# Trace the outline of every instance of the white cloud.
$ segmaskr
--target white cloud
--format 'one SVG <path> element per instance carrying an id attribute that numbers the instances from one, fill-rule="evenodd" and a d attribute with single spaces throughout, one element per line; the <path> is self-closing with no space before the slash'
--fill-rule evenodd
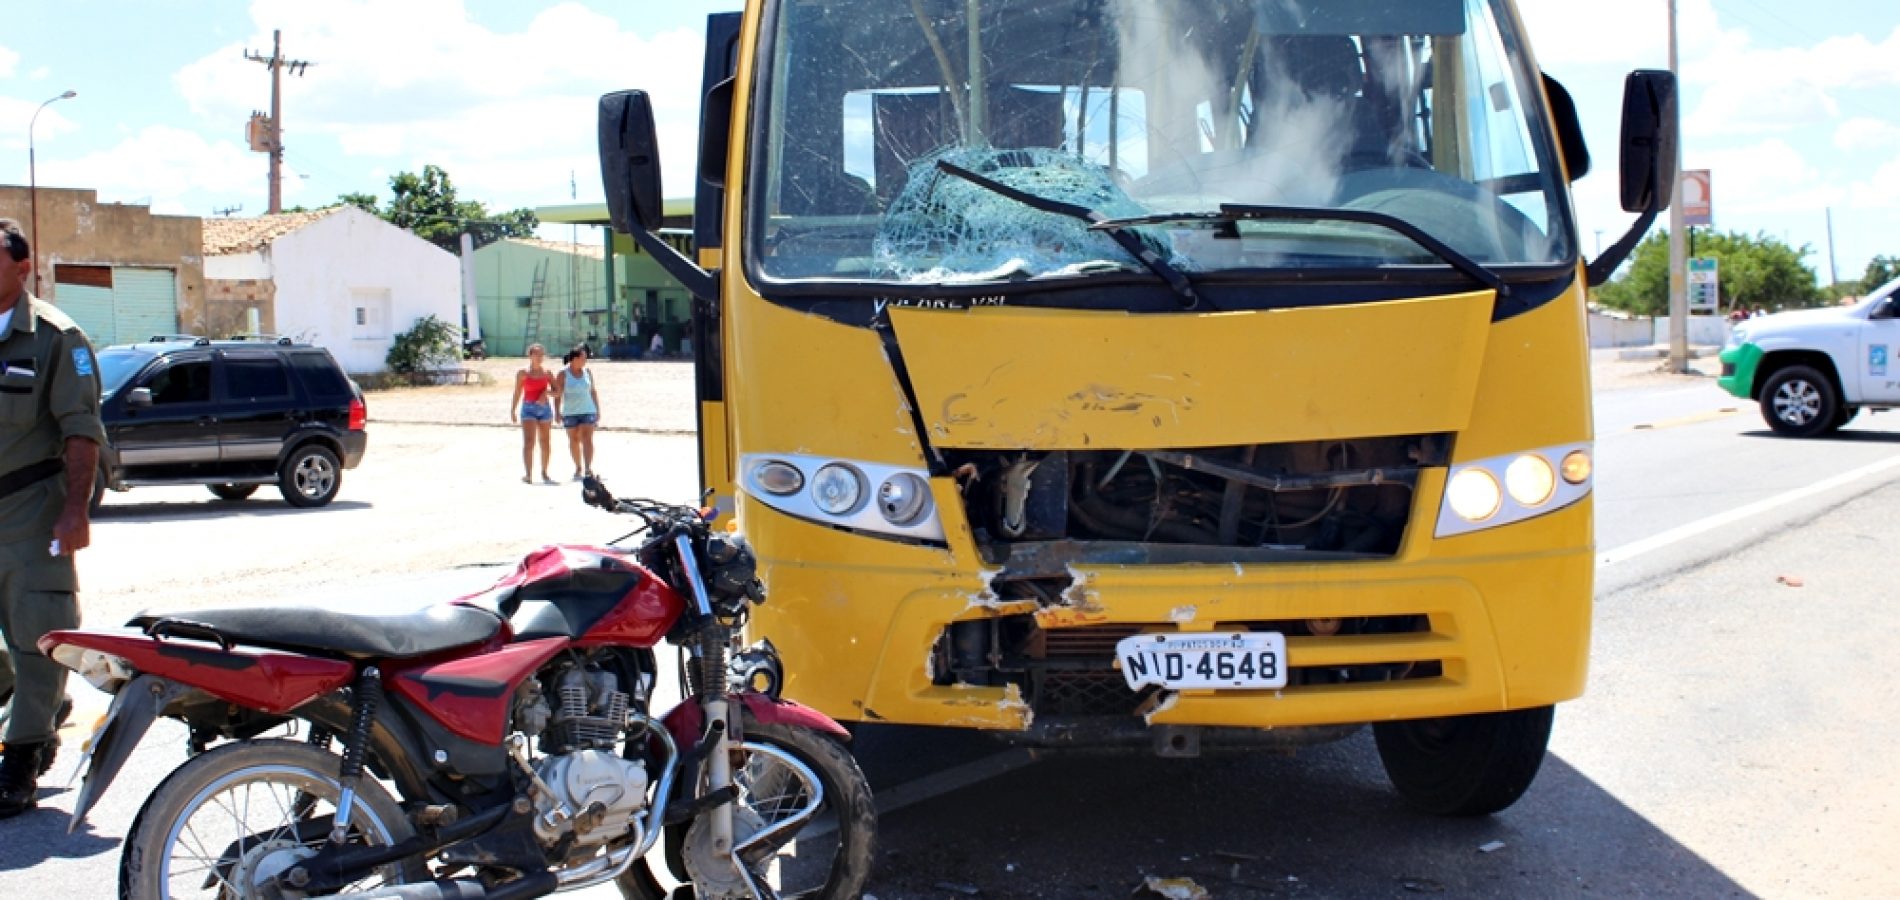
<path id="1" fill-rule="evenodd" d="M 1861 209 L 1882 210 L 1890 212 L 1900 207 L 1900 155 L 1896 155 L 1878 168 L 1866 182 L 1855 185 L 1850 203 L 1853 207 Z"/>
<path id="2" fill-rule="evenodd" d="M 51 73 L 50 67 L 42 65 L 35 68 L 29 73 L 28 78 L 34 81 L 42 81 L 49 77 Z"/>
<path id="3" fill-rule="evenodd" d="M 16 97 L 0 96 L 0 148 L 25 150 L 28 146 L 30 127 L 32 140 L 41 148 L 57 137 L 77 130 L 77 124 L 62 115 L 56 106 L 49 106 L 41 110 L 41 101 L 23 99 Z M 37 112 L 37 122 L 33 119 Z"/>
<path id="4" fill-rule="evenodd" d="M 214 122 L 240 121 L 269 102 L 266 69 L 243 58 L 245 48 L 268 52 L 270 27 L 283 29 L 286 56 L 314 62 L 301 76 L 284 78 L 286 155 L 295 160 L 300 140 L 333 140 L 346 156 L 389 161 L 411 171 L 431 162 L 449 171 L 463 195 L 503 206 L 565 200 L 569 168 L 579 167 L 582 198 L 599 197 L 598 162 L 593 160 L 597 96 L 622 87 L 645 87 L 653 94 L 670 189 L 691 191 L 702 37 L 685 30 L 643 37 L 573 2 L 540 11 L 521 32 L 498 32 L 472 20 L 461 0 L 424 0 L 395 4 L 356 0 L 316 5 L 292 0 L 258 0 L 250 11 L 259 31 L 245 42 L 220 49 L 178 71 L 174 80 L 193 111 Z M 382 193 L 387 180 L 366 175 L 350 189 Z"/>
<path id="5" fill-rule="evenodd" d="M 1900 28 L 1876 45 L 1863 35 L 1832 37 L 1808 46 L 1765 49 L 1746 42 L 1726 47 L 1685 67 L 1685 79 L 1703 87 L 1701 103 L 1685 125 L 1691 137 L 1780 133 L 1820 125 L 1839 117 L 1841 94 L 1859 91 L 1876 91 L 1881 98 L 1891 97 L 1891 88 L 1900 87 L 1900 66 L 1893 62 L 1900 53 Z"/>
<path id="6" fill-rule="evenodd" d="M 1518 5 L 1539 63 L 1547 69 L 1595 66 L 1618 70 L 1667 67 L 1667 15 L 1664 6 L 1654 0 L 1599 0 L 1589 3 L 1533 2 Z M 1679 7 L 1679 51 L 1685 61 L 1717 53 L 1746 41 L 1744 33 L 1723 26 L 1709 0 L 1686 0 Z"/>
<path id="7" fill-rule="evenodd" d="M 108 149 L 73 158 L 40 161 L 40 184 L 97 189 L 101 201 L 150 203 L 156 211 L 205 215 L 209 210 L 189 208 L 186 199 L 196 191 L 225 196 L 255 192 L 265 181 L 266 164 L 262 155 L 254 154 L 233 141 L 208 141 L 198 133 L 170 126 L 148 126 Z M 287 179 L 286 196 L 293 192 L 295 179 Z"/>
<path id="8" fill-rule="evenodd" d="M 1849 152 L 1881 151 L 1900 148 L 1900 124 L 1868 117 L 1857 117 L 1842 123 L 1835 132 L 1834 143 L 1838 149 Z"/>
<path id="9" fill-rule="evenodd" d="M 1686 160 L 1687 167 L 1711 169 L 1714 174 L 1712 189 L 1717 223 L 1721 224 L 1726 215 L 1748 217 L 1787 213 L 1808 214 L 1845 201 L 1847 192 L 1836 178 L 1823 173 L 1801 152 L 1782 138 L 1770 138 L 1755 144 L 1697 152 Z"/>
<path id="10" fill-rule="evenodd" d="M 11 77 L 20 59 L 19 53 L 4 46 L 0 46 L 0 77 Z"/>

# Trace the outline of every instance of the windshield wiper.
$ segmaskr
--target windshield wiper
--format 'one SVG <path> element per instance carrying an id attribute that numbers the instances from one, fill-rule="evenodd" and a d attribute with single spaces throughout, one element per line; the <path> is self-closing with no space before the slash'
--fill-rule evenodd
<path id="1" fill-rule="evenodd" d="M 1183 308 L 1194 309 L 1202 306 L 1202 300 L 1186 275 L 1167 262 L 1137 235 L 1127 229 L 1133 225 L 1144 223 L 1129 219 L 1111 219 L 1098 211 L 1025 192 L 941 159 L 936 164 L 940 171 L 1037 210 L 1089 223 L 1090 229 L 1104 232 L 1139 262 L 1164 281 L 1181 299 Z"/>
<path id="2" fill-rule="evenodd" d="M 1399 233 L 1461 272 L 1496 292 L 1501 297 L 1510 295 L 1510 288 L 1498 274 L 1405 220 L 1385 213 L 1362 210 L 1233 204 L 1222 204 L 1217 212 L 1195 212 L 1165 213 L 1102 220 L 1092 224 L 1091 228 L 1104 230 L 1113 235 L 1128 227 L 1200 221 L 1230 224 L 1245 220 L 1302 221 L 1335 221 L 1374 225 Z"/>

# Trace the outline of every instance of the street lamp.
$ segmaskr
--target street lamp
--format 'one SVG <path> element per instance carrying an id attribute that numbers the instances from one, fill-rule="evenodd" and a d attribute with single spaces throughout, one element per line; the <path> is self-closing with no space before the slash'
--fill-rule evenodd
<path id="1" fill-rule="evenodd" d="M 47 106 L 55 102 L 76 97 L 76 91 L 68 90 L 57 96 L 49 99 L 39 105 L 29 123 L 29 170 L 30 222 L 33 268 L 34 292 L 36 296 L 41 293 L 40 270 L 37 259 L 40 243 L 40 235 L 37 228 L 37 195 L 36 164 L 33 134 L 39 113 Z"/>

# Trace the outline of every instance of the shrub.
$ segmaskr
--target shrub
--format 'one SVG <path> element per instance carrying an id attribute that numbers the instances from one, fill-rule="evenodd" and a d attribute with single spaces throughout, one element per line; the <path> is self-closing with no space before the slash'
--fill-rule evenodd
<path id="1" fill-rule="evenodd" d="M 455 364 L 461 360 L 461 330 L 433 315 L 417 320 L 411 329 L 397 335 L 386 357 L 386 364 L 391 371 L 399 375 L 407 376 L 413 381 L 421 373 Z"/>

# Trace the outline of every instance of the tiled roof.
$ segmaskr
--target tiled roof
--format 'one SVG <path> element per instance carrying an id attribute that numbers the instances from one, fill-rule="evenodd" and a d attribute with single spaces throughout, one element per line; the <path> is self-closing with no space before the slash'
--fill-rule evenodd
<path id="1" fill-rule="evenodd" d="M 545 240 L 533 238 L 506 238 L 506 242 L 553 252 L 574 254 L 597 260 L 605 260 L 605 250 L 601 244 L 577 243 Z"/>
<path id="2" fill-rule="evenodd" d="M 339 206 L 315 211 L 277 214 L 246 218 L 208 218 L 204 220 L 203 232 L 204 256 L 220 256 L 254 252 L 261 249 L 281 237 L 302 228 L 343 208 Z"/>

